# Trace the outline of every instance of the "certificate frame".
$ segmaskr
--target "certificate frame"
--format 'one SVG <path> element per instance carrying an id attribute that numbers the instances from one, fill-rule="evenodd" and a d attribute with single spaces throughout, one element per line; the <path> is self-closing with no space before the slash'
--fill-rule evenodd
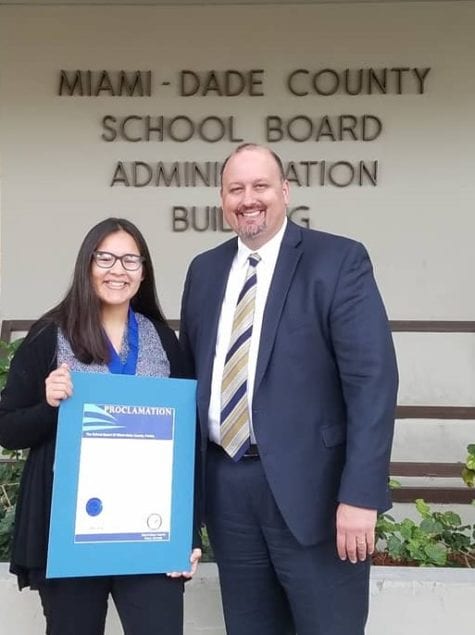
<path id="1" fill-rule="evenodd" d="M 73 396 L 61 402 L 58 419 L 46 578 L 159 573 L 188 570 L 192 543 L 196 420 L 196 380 L 134 376 L 105 373 L 101 374 L 72 372 Z M 77 514 L 81 453 L 84 438 L 83 421 L 85 409 L 90 404 L 107 404 L 130 408 L 173 409 L 173 458 L 171 464 L 171 505 L 169 521 L 169 534 L 166 540 L 148 539 L 132 540 L 92 540 L 84 542 L 77 541 Z M 124 519 L 127 513 L 127 502 L 124 500 Z M 107 456 L 104 456 L 104 469 L 107 470 Z"/>

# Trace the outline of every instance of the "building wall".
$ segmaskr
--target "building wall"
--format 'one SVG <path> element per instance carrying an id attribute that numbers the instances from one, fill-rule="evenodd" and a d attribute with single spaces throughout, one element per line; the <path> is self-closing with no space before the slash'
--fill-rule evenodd
<path id="1" fill-rule="evenodd" d="M 103 116 L 186 116 L 196 124 L 206 116 L 234 117 L 234 138 L 265 142 L 265 117 L 274 115 L 286 119 L 300 115 L 312 120 L 315 137 L 326 114 L 335 133 L 340 115 L 355 115 L 359 136 L 362 114 L 379 118 L 383 130 L 374 141 L 353 140 L 333 141 L 328 135 L 302 143 L 288 138 L 270 145 L 287 160 L 352 163 L 379 161 L 377 183 L 340 187 L 319 181 L 321 163 L 313 169 L 313 185 L 292 188 L 292 206 L 307 206 L 310 226 L 359 238 L 369 247 L 391 319 L 470 319 L 474 314 L 475 294 L 470 293 L 474 260 L 472 245 L 475 187 L 472 173 L 475 130 L 472 123 L 475 83 L 473 72 L 475 8 L 473 2 L 233 7 L 62 7 L 0 6 L 2 205 L 2 318 L 34 318 L 58 299 L 65 290 L 80 241 L 91 224 L 109 215 L 127 216 L 142 228 L 152 247 L 163 305 L 169 318 L 178 317 L 181 290 L 186 268 L 193 255 L 226 239 L 229 234 L 215 230 L 173 232 L 172 206 L 198 206 L 202 227 L 204 207 L 219 205 L 219 190 L 214 187 L 110 186 L 117 162 L 220 161 L 236 144 L 227 137 L 215 144 L 194 138 L 187 142 L 103 140 Z M 103 89 L 98 97 L 57 96 L 60 70 L 98 70 L 149 70 L 152 74 L 151 97 L 112 97 Z M 295 83 L 295 91 L 304 92 L 313 74 L 328 68 L 341 74 L 349 68 L 354 82 L 359 68 L 388 69 L 388 94 L 354 95 L 344 94 L 295 96 L 289 92 L 285 82 L 292 70 L 307 69 Z M 254 89 L 265 96 L 217 96 L 211 89 L 206 96 L 179 96 L 180 70 L 196 71 L 262 70 Z M 402 94 L 398 94 L 395 68 L 429 68 L 422 95 L 414 70 L 402 73 Z M 329 72 L 319 75 L 319 89 L 330 92 L 335 75 Z M 293 136 L 305 136 L 309 121 L 294 126 Z M 343 166 L 337 180 L 345 181 L 350 169 Z M 140 132 L 135 122 L 129 128 L 131 135 Z M 218 131 L 217 124 L 208 128 L 208 135 Z"/>
<path id="2" fill-rule="evenodd" d="M 177 318 L 185 271 L 193 255 L 228 238 L 230 233 L 213 229 L 173 231 L 172 207 L 197 208 L 199 227 L 204 228 L 205 209 L 219 207 L 218 187 L 133 186 L 130 165 L 137 161 L 155 168 L 158 163 L 219 162 L 239 143 L 233 138 L 266 143 L 266 117 L 304 117 L 291 128 L 294 139 L 304 137 L 311 121 L 313 138 L 303 143 L 288 137 L 268 144 L 286 160 L 296 162 L 292 186 L 291 207 L 308 207 L 294 216 L 296 220 L 308 218 L 309 226 L 354 237 L 368 246 L 391 320 L 474 320 L 475 311 L 473 238 L 475 191 L 474 167 L 475 39 L 475 2 L 321 4 L 323 5 L 163 7 L 151 6 L 0 6 L 1 220 L 1 319 L 36 317 L 61 298 L 68 284 L 77 250 L 87 229 L 109 215 L 125 216 L 139 224 L 150 244 L 156 268 L 160 298 L 168 318 Z M 395 338 L 401 372 L 400 405 L 474 405 L 475 355 L 473 334 L 397 334 Z M 188 141 L 105 141 L 100 135 L 112 136 L 101 122 L 106 117 L 187 117 L 197 126 L 205 117 L 234 118 L 233 130 L 216 143 L 194 137 Z M 394 453 L 399 457 L 418 455 L 426 437 L 425 459 L 443 460 L 443 450 L 451 453 L 445 460 L 461 460 L 475 428 L 473 422 L 442 426 L 429 422 L 409 427 L 400 424 Z M 105 78 L 98 96 L 58 96 L 60 71 L 94 70 L 94 86 L 102 69 L 114 83 L 118 70 L 151 72 L 150 96 L 110 96 Z M 377 185 L 366 178 L 341 188 L 331 182 L 329 165 L 344 161 L 356 168 L 360 162 L 378 162 Z M 205 91 L 205 74 L 213 69 L 221 82 L 225 70 L 237 71 L 247 78 L 253 70 L 254 85 L 237 96 L 219 96 L 212 80 Z M 353 89 L 361 68 L 366 79 L 371 68 L 379 78 L 387 68 L 387 91 L 384 95 L 373 83 L 372 94 L 349 95 L 342 89 L 345 69 L 349 69 Z M 198 95 L 180 95 L 180 73 L 186 69 L 200 76 Z M 355 139 L 336 140 L 340 116 L 356 117 Z M 382 130 L 375 140 L 361 140 L 363 115 L 381 122 Z M 111 183 L 119 161 L 125 163 L 131 184 Z M 347 178 L 349 167 L 337 167 L 332 179 L 341 185 Z M 301 96 L 293 94 L 286 83 L 292 71 L 303 69 L 292 86 Z M 332 93 L 338 75 L 340 89 L 329 95 L 312 93 L 312 76 L 320 92 Z M 137 119 L 127 129 L 130 136 L 144 133 Z M 215 134 L 219 125 L 214 119 L 203 135 Z M 306 186 L 304 162 L 311 166 L 310 186 Z M 147 176 L 143 165 L 139 167 L 139 180 Z M 326 161 L 324 185 L 319 169 Z M 184 134 L 179 125 L 173 134 Z"/>

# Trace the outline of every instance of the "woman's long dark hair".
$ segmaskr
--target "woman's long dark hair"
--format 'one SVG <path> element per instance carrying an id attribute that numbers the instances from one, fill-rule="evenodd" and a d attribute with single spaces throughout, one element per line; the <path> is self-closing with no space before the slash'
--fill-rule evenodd
<path id="1" fill-rule="evenodd" d="M 85 237 L 78 252 L 71 286 L 63 300 L 44 315 L 43 319 L 52 321 L 60 327 L 69 341 L 75 357 L 83 363 L 106 363 L 109 356 L 107 339 L 101 321 L 101 303 L 95 292 L 91 278 L 91 265 L 94 252 L 106 237 L 118 231 L 123 231 L 129 234 L 136 243 L 140 253 L 144 257 L 143 270 L 143 279 L 137 292 L 131 301 L 131 305 L 134 310 L 155 321 L 167 323 L 160 308 L 156 292 L 154 273 L 150 253 L 144 238 L 136 226 L 126 219 L 111 217 L 95 225 Z"/>

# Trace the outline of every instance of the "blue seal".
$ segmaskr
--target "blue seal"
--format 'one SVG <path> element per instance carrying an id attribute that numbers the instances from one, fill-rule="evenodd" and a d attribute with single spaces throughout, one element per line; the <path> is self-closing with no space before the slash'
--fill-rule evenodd
<path id="1" fill-rule="evenodd" d="M 102 512 L 103 508 L 102 502 L 101 499 L 97 498 L 94 497 L 89 499 L 86 504 L 86 511 L 88 515 L 93 516 L 97 516 Z"/>

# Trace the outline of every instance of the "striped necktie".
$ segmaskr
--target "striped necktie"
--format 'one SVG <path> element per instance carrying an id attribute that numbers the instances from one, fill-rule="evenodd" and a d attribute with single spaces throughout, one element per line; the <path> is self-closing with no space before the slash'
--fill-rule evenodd
<path id="1" fill-rule="evenodd" d="M 237 462 L 250 446 L 250 427 L 248 407 L 247 385 L 249 350 L 253 326 L 257 278 L 256 267 L 261 258 L 256 252 L 248 257 L 249 262 L 244 285 L 239 295 L 235 311 L 229 348 L 225 360 L 221 393 L 221 446 Z"/>

